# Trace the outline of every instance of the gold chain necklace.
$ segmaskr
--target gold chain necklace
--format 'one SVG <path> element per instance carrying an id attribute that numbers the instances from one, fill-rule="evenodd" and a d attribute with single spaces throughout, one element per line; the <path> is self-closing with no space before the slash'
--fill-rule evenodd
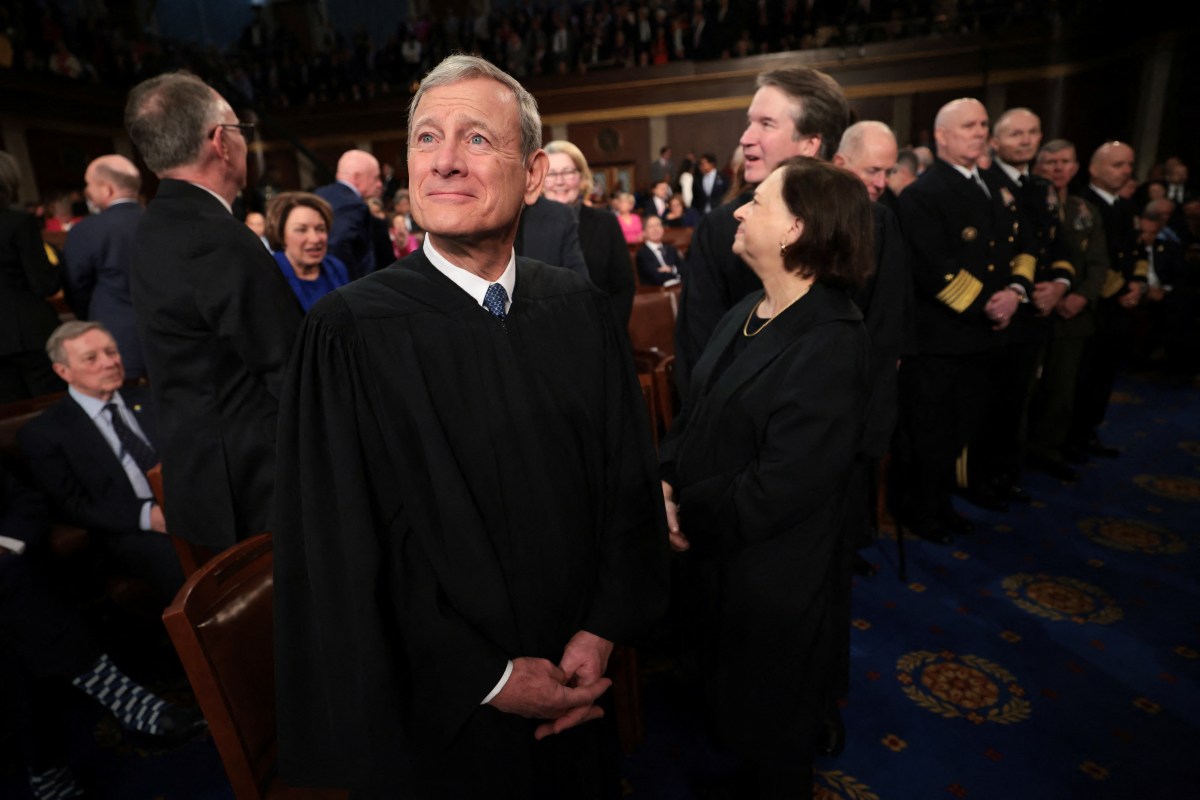
<path id="1" fill-rule="evenodd" d="M 759 302 L 754 305 L 743 326 L 743 335 L 747 337 L 752 337 L 756 336 L 770 324 L 776 318 L 807 293 L 807 290 L 798 295 L 790 301 L 782 308 L 778 311 L 753 333 L 749 333 L 749 324 L 755 313 L 761 304 L 766 298 L 762 298 Z"/>

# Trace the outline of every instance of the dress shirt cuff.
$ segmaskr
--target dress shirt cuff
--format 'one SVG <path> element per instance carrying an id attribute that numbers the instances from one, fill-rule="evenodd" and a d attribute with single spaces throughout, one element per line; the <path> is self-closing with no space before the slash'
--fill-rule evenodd
<path id="1" fill-rule="evenodd" d="M 12 538 L 4 536 L 0 536 L 0 548 L 6 549 L 17 555 L 22 555 L 26 547 L 25 542 Z"/>
<path id="2" fill-rule="evenodd" d="M 507 683 L 511 676 L 513 668 L 513 663 L 510 659 L 502 676 L 496 685 L 481 702 L 480 705 L 486 705 L 497 696 Z"/>
<path id="3" fill-rule="evenodd" d="M 1019 297 L 1020 303 L 1027 303 L 1029 298 L 1026 289 L 1020 284 L 1014 283 L 1008 285 L 1006 288 L 1014 291 Z"/>
<path id="4" fill-rule="evenodd" d="M 151 511 L 154 504 L 153 500 L 148 499 L 143 501 L 142 507 L 140 512 L 139 521 L 139 529 L 145 531 L 151 530 Z"/>
<path id="5" fill-rule="evenodd" d="M 1073 285 L 1069 278 L 1062 277 L 1054 278 L 1054 282 L 1062 283 L 1069 288 Z"/>

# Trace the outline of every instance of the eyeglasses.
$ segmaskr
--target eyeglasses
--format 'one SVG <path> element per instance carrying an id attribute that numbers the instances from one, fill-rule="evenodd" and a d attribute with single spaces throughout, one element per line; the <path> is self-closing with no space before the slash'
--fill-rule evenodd
<path id="1" fill-rule="evenodd" d="M 579 174 L 580 170 L 572 168 L 573 169 L 564 170 L 557 172 L 548 172 L 545 177 L 545 181 L 550 181 L 560 179 L 560 178 L 566 180 Z"/>
<path id="2" fill-rule="evenodd" d="M 209 132 L 208 137 L 214 136 L 217 130 L 222 128 L 229 129 L 231 128 L 239 130 L 245 140 L 249 141 L 253 135 L 256 128 L 255 124 L 251 123 L 223 123 L 217 125 Z"/>

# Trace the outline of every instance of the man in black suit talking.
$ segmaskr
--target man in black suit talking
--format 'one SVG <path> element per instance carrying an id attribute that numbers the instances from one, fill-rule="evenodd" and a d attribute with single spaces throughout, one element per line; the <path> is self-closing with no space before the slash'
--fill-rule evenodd
<path id="1" fill-rule="evenodd" d="M 147 391 L 139 387 L 122 389 L 125 377 L 120 351 L 109 331 L 99 322 L 70 321 L 58 327 L 45 346 L 55 372 L 67 383 L 69 395 L 21 428 L 17 437 L 34 482 L 64 518 L 91 531 L 100 546 L 128 571 L 152 584 L 165 608 L 184 581 L 179 563 L 168 536 L 163 510 L 155 503 L 146 472 L 159 462 L 156 445 L 158 441 L 153 403 Z"/>
<path id="2" fill-rule="evenodd" d="M 267 530 L 273 493 L 276 414 L 283 374 L 303 312 L 274 260 L 255 235 L 232 214 L 232 201 L 246 185 L 246 157 L 253 126 L 241 123 L 226 100 L 192 74 L 177 71 L 146 80 L 131 91 L 125 111 L 126 128 L 149 168 L 161 178 L 158 193 L 148 206 L 137 231 L 132 276 L 133 298 L 151 386 L 158 408 L 166 510 L 173 534 L 210 548 L 223 549 L 241 538 Z"/>

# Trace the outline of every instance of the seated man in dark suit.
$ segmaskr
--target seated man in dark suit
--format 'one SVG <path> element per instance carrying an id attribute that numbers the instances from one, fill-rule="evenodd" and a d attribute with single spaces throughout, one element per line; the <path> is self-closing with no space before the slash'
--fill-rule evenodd
<path id="1" fill-rule="evenodd" d="M 678 264 L 683 260 L 675 247 L 663 241 L 664 229 L 662 219 L 650 215 L 645 221 L 644 230 L 645 241 L 636 253 L 636 263 L 639 281 L 643 286 L 653 286 L 672 285 L 679 282 Z"/>
<path id="2" fill-rule="evenodd" d="M 155 589 L 164 607 L 171 602 L 183 581 L 181 566 L 168 536 L 162 508 L 156 504 L 145 473 L 159 461 L 154 448 L 157 431 L 149 392 L 141 388 L 123 389 L 124 369 L 114 339 L 100 323 L 72 321 L 58 327 L 45 345 L 55 372 L 67 382 L 69 395 L 23 427 L 17 437 L 35 483 L 67 521 L 88 529 L 113 559 L 132 574 L 147 581 Z"/>
<path id="3" fill-rule="evenodd" d="M 314 193 L 329 202 L 334 212 L 334 221 L 329 237 L 329 251 L 346 265 L 352 280 L 391 264 L 391 259 L 384 264 L 377 263 L 376 231 L 379 227 L 367 204 L 367 199 L 380 197 L 382 186 L 379 162 L 373 155 L 361 150 L 350 150 L 343 154 L 338 162 L 335 182 L 316 189 Z"/>
<path id="4" fill-rule="evenodd" d="M 170 705 L 126 676 L 101 648 L 77 611 L 55 594 L 33 562 L 49 529 L 49 513 L 43 498 L 19 482 L 0 465 L 0 642 L 0 679 L 6 689 L 0 693 L 0 751 L 15 754 L 28 768 L 31 793 L 35 799 L 79 797 L 81 790 L 66 764 L 62 695 L 70 691 L 66 686 L 73 685 L 113 712 L 122 725 L 133 731 L 157 737 L 157 744 L 182 741 L 206 727 L 198 711 Z"/>

